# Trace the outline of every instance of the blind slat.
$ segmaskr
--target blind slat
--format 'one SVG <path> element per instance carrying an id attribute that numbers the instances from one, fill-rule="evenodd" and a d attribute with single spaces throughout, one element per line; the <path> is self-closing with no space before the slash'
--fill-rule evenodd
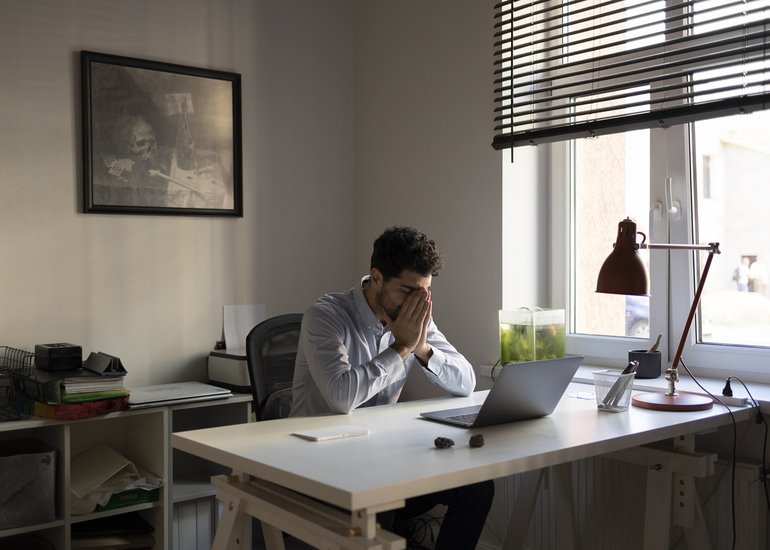
<path id="1" fill-rule="evenodd" d="M 592 55 L 604 51 L 619 49 L 629 41 L 623 40 L 606 43 L 605 40 L 628 33 L 628 29 L 620 28 L 609 32 L 580 38 L 564 33 L 549 35 L 547 39 L 541 39 L 536 42 L 530 42 L 528 52 L 516 54 L 511 51 L 510 60 L 525 59 L 533 57 L 539 59 L 546 64 L 557 61 L 560 57 L 548 57 L 564 47 L 559 42 L 566 37 L 572 38 L 570 42 L 570 56 Z M 678 21 L 688 19 L 688 15 L 681 15 L 660 21 L 654 21 L 637 26 L 633 30 L 651 29 L 662 24 L 667 25 L 667 32 L 672 35 L 676 33 L 684 34 L 685 36 L 667 41 L 669 45 L 685 41 L 733 32 L 738 29 L 748 32 L 748 30 L 761 24 L 733 26 L 727 25 L 723 28 L 694 36 L 689 36 L 685 34 L 696 29 L 696 24 L 692 23 L 678 24 Z M 632 42 L 637 43 L 653 39 L 661 33 L 652 30 L 645 34 L 635 35 Z M 725 15 L 715 17 L 709 20 L 709 24 L 713 25 L 734 20 L 733 15 Z M 612 22 L 593 26 L 594 30 L 616 27 L 618 22 Z M 746 16 L 757 15 L 762 11 L 758 9 L 745 12 Z M 717 10 L 723 11 L 724 6 L 705 10 L 703 14 Z M 599 44 L 582 49 L 577 47 L 586 43 Z M 546 45 L 538 50 L 534 48 L 535 44 Z"/>
<path id="2" fill-rule="evenodd" d="M 708 67 L 709 71 L 750 73 L 757 70 L 747 68 L 751 65 L 763 62 L 765 53 L 763 43 L 750 47 L 732 49 L 732 57 L 727 50 L 719 49 L 719 45 L 712 45 L 712 52 L 701 51 L 697 56 L 691 55 L 685 63 L 678 61 L 667 62 L 659 56 L 647 57 L 647 64 L 630 66 L 620 63 L 606 67 L 601 71 L 595 71 L 590 67 L 583 70 L 572 70 L 570 78 L 581 77 L 581 84 L 577 85 L 570 81 L 559 84 L 560 80 L 555 78 L 524 79 L 528 86 L 517 90 L 511 85 L 494 89 L 496 93 L 504 94 L 512 99 L 530 94 L 529 88 L 536 88 L 540 93 L 552 95 L 551 101 L 567 100 L 574 95 L 584 95 L 583 89 L 588 88 L 603 91 L 613 91 L 624 88 L 633 89 L 640 85 L 651 84 L 672 79 L 691 78 L 703 67 Z M 495 79 L 496 83 L 510 82 L 508 79 Z"/>
<path id="3" fill-rule="evenodd" d="M 649 104 L 655 105 L 659 105 L 661 109 L 668 105 L 668 106 L 692 99 L 695 94 L 692 92 L 676 95 L 670 95 L 666 97 L 657 99 L 643 99 L 633 102 L 629 101 L 621 107 L 608 102 L 602 102 L 603 107 L 598 108 L 594 107 L 589 109 L 581 110 L 580 107 L 586 106 L 591 104 L 591 102 L 585 102 L 574 105 L 572 110 L 569 114 L 574 121 L 579 122 L 587 119 L 592 120 L 595 115 L 602 113 L 610 113 L 637 107 L 642 107 Z M 553 120 L 559 120 L 560 116 L 565 116 L 556 114 L 553 109 L 533 111 L 529 118 L 534 115 L 538 115 L 538 120 L 541 124 Z M 718 94 L 724 91 L 725 87 L 713 87 L 708 90 L 713 95 Z M 501 121 L 511 117 L 503 115 L 503 116 L 495 117 L 495 121 Z M 520 112 L 517 116 L 527 119 L 528 113 Z M 770 81 L 765 81 L 757 83 L 758 86 L 767 86 Z M 646 94 L 640 92 L 637 97 L 643 98 Z M 669 125 L 664 121 L 662 125 Z M 544 116 L 543 113 L 549 113 Z"/>
<path id="4" fill-rule="evenodd" d="M 559 3 L 546 0 L 508 0 L 496 4 L 493 119 L 495 123 L 493 146 L 500 149 L 686 122 L 766 108 L 770 94 L 770 5 L 767 0 L 684 0 L 668 3 L 657 0 L 570 0 Z"/>

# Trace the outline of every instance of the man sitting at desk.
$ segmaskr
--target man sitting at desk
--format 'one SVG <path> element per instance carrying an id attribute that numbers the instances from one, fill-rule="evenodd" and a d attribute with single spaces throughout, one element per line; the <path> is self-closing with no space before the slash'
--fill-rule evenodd
<path id="1" fill-rule="evenodd" d="M 430 381 L 453 395 L 468 396 L 475 388 L 475 376 L 472 366 L 446 339 L 432 320 L 431 281 L 444 265 L 433 241 L 420 231 L 407 227 L 393 227 L 384 231 L 374 242 L 370 274 L 348 291 L 323 295 L 304 313 L 293 381 L 293 400 L 290 416 L 304 416 L 331 413 L 347 413 L 355 408 L 395 403 L 398 399 L 410 369 L 419 368 Z M 448 506 L 435 546 L 439 550 L 450 548 L 468 550 L 475 548 L 488 514 L 494 493 L 493 481 L 488 481 L 408 499 L 404 508 L 388 514 L 381 514 L 380 524 L 401 536 L 407 537 L 409 519 L 426 512 L 439 503 Z"/>

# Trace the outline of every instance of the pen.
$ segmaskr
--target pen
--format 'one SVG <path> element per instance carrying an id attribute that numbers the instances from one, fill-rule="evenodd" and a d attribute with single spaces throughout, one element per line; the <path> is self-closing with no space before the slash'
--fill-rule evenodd
<path id="1" fill-rule="evenodd" d="M 625 390 L 630 382 L 630 378 L 624 379 L 623 375 L 634 373 L 638 367 L 638 361 L 630 361 L 616 381 L 614 383 L 605 397 L 602 403 L 603 407 L 610 407 L 617 406 Z"/>
<path id="2" fill-rule="evenodd" d="M 635 372 L 636 372 L 637 368 L 638 368 L 639 362 L 634 360 L 635 361 L 630 361 L 623 371 L 622 371 L 621 375 L 629 374 Z"/>

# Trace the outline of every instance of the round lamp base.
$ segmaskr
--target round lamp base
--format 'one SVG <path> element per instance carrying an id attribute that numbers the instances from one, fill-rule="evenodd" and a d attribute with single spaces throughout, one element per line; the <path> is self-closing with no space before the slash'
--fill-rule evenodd
<path id="1" fill-rule="evenodd" d="M 671 396 L 664 393 L 654 392 L 632 395 L 632 401 L 633 405 L 644 409 L 680 412 L 706 410 L 713 408 L 713 400 L 707 396 L 684 392 L 680 392 L 676 395 Z"/>

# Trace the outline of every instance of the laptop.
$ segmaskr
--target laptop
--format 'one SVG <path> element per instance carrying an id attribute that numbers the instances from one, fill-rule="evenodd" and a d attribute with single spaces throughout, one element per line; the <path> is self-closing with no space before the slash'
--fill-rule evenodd
<path id="1" fill-rule="evenodd" d="M 569 355 L 564 357 L 519 363 L 509 363 L 503 366 L 498 375 L 483 404 L 466 407 L 425 412 L 421 413 L 421 417 L 467 428 L 476 428 L 541 417 L 551 414 L 567 388 L 584 357 Z"/>
<path id="2" fill-rule="evenodd" d="M 131 387 L 128 404 L 130 409 L 135 409 L 184 403 L 226 398 L 231 396 L 232 392 L 228 389 L 198 382 L 181 382 L 177 383 L 143 386 Z"/>

